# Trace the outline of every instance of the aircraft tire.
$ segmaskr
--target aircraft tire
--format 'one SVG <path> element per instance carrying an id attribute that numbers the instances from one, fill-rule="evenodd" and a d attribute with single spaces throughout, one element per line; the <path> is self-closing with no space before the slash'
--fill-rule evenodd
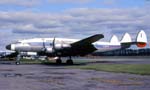
<path id="1" fill-rule="evenodd" d="M 57 59 L 56 62 L 56 64 L 61 64 L 62 62 L 62 60 L 61 59 Z"/>
<path id="2" fill-rule="evenodd" d="M 17 62 L 14 64 L 19 65 L 20 65 L 20 62 Z"/>
<path id="3" fill-rule="evenodd" d="M 69 65 L 73 65 L 73 60 L 68 60 L 65 62 Z"/>

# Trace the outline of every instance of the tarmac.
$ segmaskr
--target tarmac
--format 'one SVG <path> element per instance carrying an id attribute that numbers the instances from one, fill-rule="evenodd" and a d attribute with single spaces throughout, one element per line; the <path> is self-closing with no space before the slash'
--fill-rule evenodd
<path id="1" fill-rule="evenodd" d="M 148 75 L 138 75 L 134 74 L 116 73 L 108 72 L 89 70 L 73 69 L 65 68 L 68 66 L 64 65 L 59 65 L 61 66 L 55 65 L 42 65 L 37 64 L 28 65 L 26 64 L 20 65 L 11 64 L 7 63 L 9 62 L 5 63 L 4 62 L 0 64 L 0 90 L 149 90 L 150 88 L 150 76 Z M 99 61 L 95 61 L 91 64 L 98 63 L 128 63 L 135 64 L 139 63 L 143 64 L 148 63 L 150 64 L 150 62 L 149 58 L 122 58 L 115 58 L 117 57 L 111 58 L 105 58 L 107 57 L 100 59 Z"/>

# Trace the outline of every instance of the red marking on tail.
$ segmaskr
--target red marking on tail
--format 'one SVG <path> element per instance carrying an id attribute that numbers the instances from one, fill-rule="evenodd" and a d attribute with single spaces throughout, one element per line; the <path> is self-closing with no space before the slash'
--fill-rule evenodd
<path id="1" fill-rule="evenodd" d="M 136 46 L 142 48 L 146 46 L 147 44 L 143 42 L 139 42 L 135 45 L 138 45 Z"/>

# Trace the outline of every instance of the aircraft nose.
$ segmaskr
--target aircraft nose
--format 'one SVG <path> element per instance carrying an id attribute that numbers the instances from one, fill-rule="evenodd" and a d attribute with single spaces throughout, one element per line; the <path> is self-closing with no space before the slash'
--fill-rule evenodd
<path id="1" fill-rule="evenodd" d="M 11 44 L 10 44 L 6 46 L 6 49 L 11 50 Z"/>

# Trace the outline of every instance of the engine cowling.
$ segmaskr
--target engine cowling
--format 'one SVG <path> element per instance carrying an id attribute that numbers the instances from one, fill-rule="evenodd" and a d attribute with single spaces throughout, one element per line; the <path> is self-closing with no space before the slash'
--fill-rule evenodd
<path id="1" fill-rule="evenodd" d="M 55 47 L 56 50 L 61 50 L 65 48 L 70 48 L 70 45 L 68 44 L 56 44 Z"/>
<path id="2" fill-rule="evenodd" d="M 53 52 L 52 48 L 46 48 L 46 53 L 52 53 Z"/>
<path id="3" fill-rule="evenodd" d="M 36 56 L 38 54 L 35 52 L 21 52 L 20 54 L 23 56 Z"/>

